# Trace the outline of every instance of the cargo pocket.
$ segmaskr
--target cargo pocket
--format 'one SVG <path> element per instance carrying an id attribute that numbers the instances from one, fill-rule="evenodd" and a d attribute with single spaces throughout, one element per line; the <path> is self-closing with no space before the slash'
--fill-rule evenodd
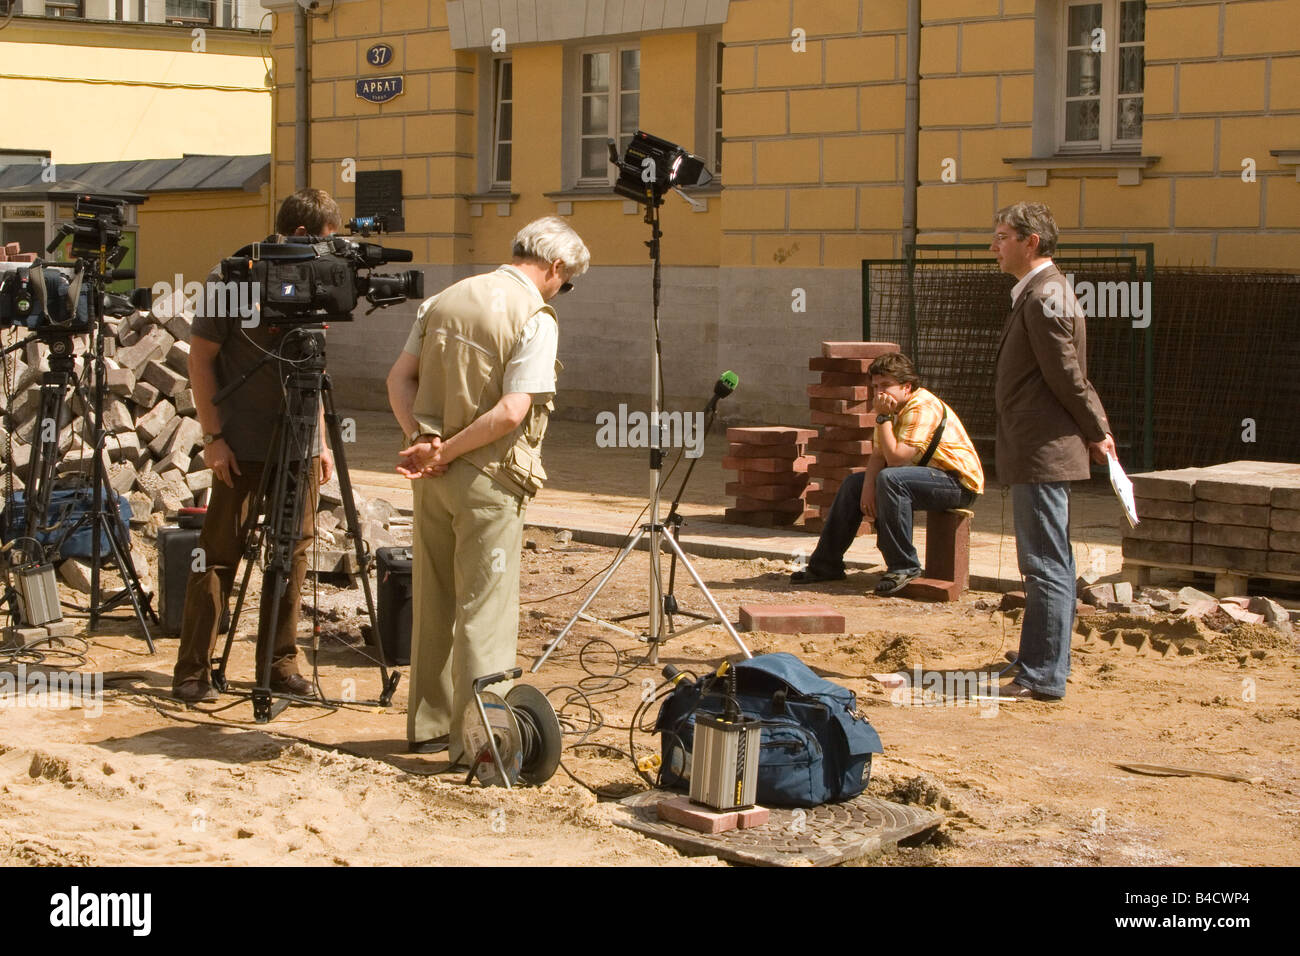
<path id="1" fill-rule="evenodd" d="M 824 780 L 822 747 L 814 735 L 794 722 L 764 720 L 762 728 L 757 786 L 758 803 L 779 806 L 807 807 L 819 805 L 829 799 Z"/>
<path id="2" fill-rule="evenodd" d="M 535 496 L 545 483 L 547 476 L 541 462 L 540 449 L 516 442 L 509 450 L 503 462 L 503 469 L 515 483 L 517 483 L 529 498 Z"/>

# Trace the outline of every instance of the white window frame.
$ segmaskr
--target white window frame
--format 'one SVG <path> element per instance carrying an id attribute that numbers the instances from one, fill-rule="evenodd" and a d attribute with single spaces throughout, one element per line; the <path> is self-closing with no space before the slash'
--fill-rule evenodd
<path id="1" fill-rule="evenodd" d="M 611 66 L 610 70 L 609 107 L 607 111 L 607 131 L 602 140 L 612 138 L 619 142 L 620 155 L 623 148 L 619 133 L 622 96 L 626 93 L 635 92 L 637 96 L 638 124 L 640 111 L 640 43 L 639 41 L 606 45 L 581 47 L 576 50 L 574 64 L 576 73 L 574 86 L 576 99 L 574 103 L 573 138 L 574 171 L 576 185 L 581 188 L 612 185 L 614 172 L 611 164 L 601 177 L 583 176 L 582 167 L 584 138 L 583 121 L 583 102 L 586 95 L 583 90 L 583 66 L 585 57 L 592 54 L 605 53 L 610 57 Z M 635 91 L 625 90 L 622 85 L 622 53 L 635 50 L 638 55 L 638 85 Z"/>
<path id="2" fill-rule="evenodd" d="M 1120 0 L 1070 0 L 1063 4 L 1058 40 L 1059 55 L 1056 86 L 1057 122 L 1056 142 L 1061 153 L 1093 152 L 1138 152 L 1141 147 L 1141 138 L 1120 140 L 1115 135 L 1119 104 L 1120 32 Z M 1067 139 L 1067 96 L 1069 69 L 1069 30 L 1070 12 L 1073 7 L 1098 5 L 1102 8 L 1101 28 L 1104 32 L 1105 50 L 1101 53 L 1098 133 L 1098 140 L 1072 141 Z M 1146 25 L 1144 21 L 1143 42 L 1129 43 L 1123 47 L 1145 46 Z M 1145 95 L 1144 84 L 1140 94 L 1124 94 L 1124 98 Z"/>
<path id="3" fill-rule="evenodd" d="M 491 144 L 490 165 L 487 179 L 491 190 L 509 190 L 513 173 L 513 93 L 515 86 L 515 79 L 513 75 L 513 59 L 509 57 L 498 57 L 491 60 L 491 89 L 492 103 L 490 140 Z M 510 176 L 503 180 L 498 178 L 497 174 L 499 167 L 499 151 L 503 145 L 511 148 L 511 161 Z M 507 140 L 500 137 L 500 110 L 504 102 L 511 103 L 511 128 Z M 509 100 L 503 100 L 501 96 L 501 70 L 508 65 L 511 72 L 511 96 Z"/>

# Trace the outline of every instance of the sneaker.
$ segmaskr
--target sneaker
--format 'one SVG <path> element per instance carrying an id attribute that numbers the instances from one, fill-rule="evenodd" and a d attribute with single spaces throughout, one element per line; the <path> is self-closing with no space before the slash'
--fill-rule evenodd
<path id="1" fill-rule="evenodd" d="M 828 581 L 837 581 L 846 579 L 846 572 L 842 570 L 834 573 L 819 571 L 810 567 L 794 572 L 790 575 L 790 584 L 795 585 L 802 585 L 818 583 Z"/>
<path id="2" fill-rule="evenodd" d="M 920 571 L 889 571 L 880 578 L 875 587 L 875 594 L 882 596 L 888 596 L 898 593 L 909 583 L 920 576 Z"/>

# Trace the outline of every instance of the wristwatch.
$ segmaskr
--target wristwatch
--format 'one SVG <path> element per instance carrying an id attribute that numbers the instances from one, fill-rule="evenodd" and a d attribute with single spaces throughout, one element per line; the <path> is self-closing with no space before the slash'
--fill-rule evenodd
<path id="1" fill-rule="evenodd" d="M 206 447 L 223 438 L 223 434 L 220 432 L 213 434 L 203 434 L 201 440 L 202 445 Z"/>
<path id="2" fill-rule="evenodd" d="M 876 424 L 882 424 L 894 421 L 894 414 L 878 414 L 876 417 Z"/>
<path id="3" fill-rule="evenodd" d="M 422 437 L 427 435 L 431 438 L 441 437 L 434 433 L 423 428 L 419 428 L 407 437 L 407 447 L 413 445 L 419 441 Z"/>

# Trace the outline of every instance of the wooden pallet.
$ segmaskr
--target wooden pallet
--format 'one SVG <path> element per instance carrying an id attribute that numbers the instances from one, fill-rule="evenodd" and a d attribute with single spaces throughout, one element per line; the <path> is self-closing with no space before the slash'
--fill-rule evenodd
<path id="1" fill-rule="evenodd" d="M 1150 570 L 1159 569 L 1195 572 L 1214 576 L 1214 594 L 1217 598 L 1246 594 L 1249 580 L 1267 580 L 1300 582 L 1300 575 L 1277 572 L 1244 572 L 1240 570 L 1199 565 L 1166 563 L 1124 556 L 1121 572 L 1123 579 L 1136 587 L 1150 585 Z"/>

